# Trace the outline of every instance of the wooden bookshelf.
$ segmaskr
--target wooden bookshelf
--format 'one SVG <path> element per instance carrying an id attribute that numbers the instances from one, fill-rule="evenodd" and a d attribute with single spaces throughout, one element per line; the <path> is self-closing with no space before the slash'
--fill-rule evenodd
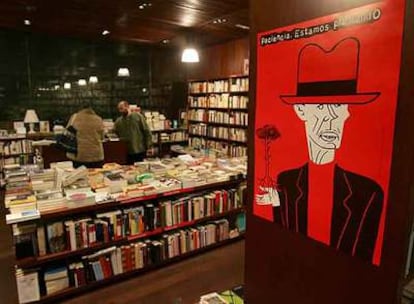
<path id="1" fill-rule="evenodd" d="M 240 234 L 239 236 L 215 243 L 183 254 L 172 258 L 167 259 L 157 264 L 153 264 L 140 269 L 137 269 L 117 275 L 113 276 L 109 278 L 98 281 L 91 282 L 86 285 L 75 288 L 76 287 L 71 287 L 53 294 L 41 297 L 40 301 L 32 302 L 37 304 L 44 303 L 55 303 L 60 300 L 67 299 L 74 296 L 102 287 L 118 282 L 128 279 L 135 276 L 144 274 L 151 271 L 182 261 L 184 259 L 192 257 L 196 255 L 204 253 L 217 248 L 223 246 L 242 240 L 244 238 L 244 234 Z"/>
<path id="2" fill-rule="evenodd" d="M 230 156 L 243 156 L 247 155 L 246 142 L 223 137 L 213 137 L 208 135 L 224 132 L 217 128 L 240 129 L 236 135 L 243 135 L 239 138 L 247 138 L 247 132 L 248 126 L 243 123 L 247 121 L 247 113 L 249 90 L 248 75 L 234 75 L 227 78 L 196 80 L 189 81 L 188 86 L 189 91 L 188 96 L 187 117 L 189 132 L 189 144 L 195 148 L 208 150 L 211 149 L 222 151 Z M 218 143 L 212 146 L 205 141 L 191 140 L 196 137 L 208 140 L 213 140 Z M 198 131 L 207 131 L 202 126 L 197 128 L 197 124 L 205 124 L 210 132 L 205 135 L 201 135 Z M 238 123 L 236 124 L 226 123 L 231 115 Z M 222 114 L 212 121 L 211 115 L 217 115 L 211 111 L 217 111 Z M 234 148 L 235 144 L 240 147 Z M 246 132 L 244 135 L 240 132 Z"/>
<path id="3" fill-rule="evenodd" d="M 234 206 L 235 208 L 215 214 L 215 209 L 211 209 L 210 215 L 195 220 L 179 222 L 188 217 L 177 218 L 173 220 L 176 224 L 167 226 L 162 222 L 164 226 L 137 234 L 131 234 L 125 235 L 126 231 L 131 231 L 129 224 L 122 223 L 122 237 L 115 237 L 110 241 L 90 244 L 86 247 L 33 257 L 22 258 L 15 261 L 15 267 L 19 269 L 38 271 L 40 283 L 43 271 L 61 265 L 67 267 L 69 277 L 69 265 L 83 261 L 82 257 L 90 256 L 103 250 L 116 246 L 118 251 L 123 246 L 129 247 L 138 242 L 146 243 L 150 240 L 152 243 L 164 240 L 164 235 L 174 235 L 174 231 L 194 231 L 203 226 L 206 230 L 210 223 L 214 225 L 213 234 L 218 232 L 220 227 L 226 227 L 226 233 L 219 237 L 213 237 L 216 243 L 199 248 L 171 258 L 166 257 L 157 264 L 151 264 L 147 261 L 143 268 L 132 270 L 97 281 L 88 281 L 87 285 L 81 286 L 77 288 L 71 287 L 49 295 L 42 296 L 40 300 L 32 303 L 48 303 L 55 302 L 107 285 L 160 268 L 164 266 L 227 244 L 241 239 L 243 235 L 221 241 L 225 237 L 233 236 L 238 231 L 236 221 L 239 215 L 245 213 L 245 196 L 241 195 L 240 201 L 234 200 L 237 206 L 232 203 L 226 207 L 222 204 L 221 208 L 227 208 Z M 160 199 L 168 200 L 173 198 L 186 197 L 190 194 L 201 196 L 217 190 L 234 188 L 245 182 L 245 177 L 239 176 L 233 180 L 219 182 L 180 189 L 134 198 L 126 198 L 109 201 L 105 203 L 71 209 L 65 209 L 41 214 L 40 219 L 28 220 L 27 223 L 37 223 L 47 231 L 45 225 L 58 221 L 62 222 L 67 219 L 76 221 L 85 217 L 96 218 L 92 216 L 97 212 L 112 210 L 122 210 L 127 209 L 135 204 L 150 203 L 156 204 Z M 193 246 L 199 247 L 204 242 L 201 238 Z M 228 221 L 219 221 L 226 218 Z M 156 207 L 161 208 L 161 204 Z M 77 247 L 81 244 L 77 242 Z M 85 272 L 87 267 L 85 263 Z"/>
<path id="4" fill-rule="evenodd" d="M 52 262 L 64 259 L 69 259 L 80 256 L 87 255 L 100 250 L 114 246 L 120 246 L 140 239 L 149 238 L 167 232 L 192 226 L 210 221 L 219 219 L 234 214 L 244 212 L 244 208 L 237 208 L 221 213 L 191 221 L 178 224 L 171 226 L 164 227 L 138 234 L 124 237 L 104 243 L 95 244 L 88 247 L 75 250 L 66 250 L 58 253 L 48 254 L 43 256 L 33 257 L 16 260 L 15 265 L 21 268 L 31 268 Z"/>

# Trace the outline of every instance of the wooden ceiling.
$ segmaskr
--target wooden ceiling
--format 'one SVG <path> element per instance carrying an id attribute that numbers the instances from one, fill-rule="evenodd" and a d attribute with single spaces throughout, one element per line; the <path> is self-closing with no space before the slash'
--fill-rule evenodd
<path id="1" fill-rule="evenodd" d="M 92 39 L 104 39 L 143 43 L 152 45 L 163 44 L 163 41 L 168 40 L 167 45 L 180 45 L 190 38 L 197 44 L 208 45 L 219 43 L 233 39 L 248 36 L 248 29 L 243 27 L 249 25 L 248 12 L 248 0 L 123 0 L 0 0 L 0 28 L 6 28 L 45 33 L 62 36 L 68 36 Z M 30 20 L 31 26 L 24 25 L 25 19 Z M 111 33 L 103 37 L 103 30 L 107 30 Z M 224 22 L 217 22 L 220 18 Z"/>

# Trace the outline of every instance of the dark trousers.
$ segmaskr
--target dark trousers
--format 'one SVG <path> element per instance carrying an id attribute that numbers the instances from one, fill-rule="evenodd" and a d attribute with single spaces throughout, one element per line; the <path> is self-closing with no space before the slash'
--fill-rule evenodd
<path id="1" fill-rule="evenodd" d="M 144 159 L 146 155 L 146 152 L 140 152 L 142 153 L 128 154 L 127 157 L 127 161 L 128 165 L 132 165 L 136 162 L 142 162 Z"/>
<path id="2" fill-rule="evenodd" d="M 73 164 L 74 168 L 77 168 L 83 165 L 88 168 L 102 168 L 104 161 L 92 162 L 83 162 L 73 161 Z"/>

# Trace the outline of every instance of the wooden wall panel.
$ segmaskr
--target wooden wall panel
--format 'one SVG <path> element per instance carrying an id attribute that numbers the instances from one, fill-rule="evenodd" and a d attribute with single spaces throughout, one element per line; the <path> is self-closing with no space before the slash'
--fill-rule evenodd
<path id="1" fill-rule="evenodd" d="M 222 44 L 209 47 L 200 51 L 200 62 L 196 64 L 188 64 L 187 68 L 188 70 L 188 79 L 200 79 L 223 78 L 233 75 L 239 75 L 243 74 L 243 67 L 244 59 L 249 59 L 249 42 L 248 38 L 235 40 Z"/>
<path id="2" fill-rule="evenodd" d="M 282 230 L 274 224 L 258 218 L 252 215 L 252 205 L 249 206 L 247 222 L 245 279 L 247 302 L 254 304 L 269 303 L 334 304 L 364 304 L 368 303 L 385 304 L 399 303 L 399 296 L 407 247 L 409 229 L 414 209 L 414 139 L 409 132 L 413 129 L 414 105 L 412 99 L 414 95 L 412 82 L 414 78 L 414 9 L 412 0 L 407 0 L 407 6 L 401 75 L 395 131 L 394 147 L 389 194 L 389 206 L 385 231 L 381 268 L 376 268 L 340 253 L 327 255 L 323 245 L 313 242 L 306 241 L 304 236 Z M 250 80 L 249 141 L 254 144 L 254 112 L 256 73 L 256 33 L 292 24 L 371 3 L 375 1 L 361 0 L 348 1 L 338 0 L 251 0 L 250 5 L 251 12 L 250 63 Z M 254 163 L 249 161 L 249 201 L 253 202 L 253 175 Z M 249 150 L 249 160 L 254 159 L 254 148 L 252 143 Z"/>

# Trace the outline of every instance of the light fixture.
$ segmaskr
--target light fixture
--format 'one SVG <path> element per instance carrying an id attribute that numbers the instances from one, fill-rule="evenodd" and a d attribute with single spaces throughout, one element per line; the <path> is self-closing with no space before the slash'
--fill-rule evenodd
<path id="1" fill-rule="evenodd" d="M 94 84 L 98 83 L 98 77 L 96 76 L 90 76 L 89 79 L 89 83 Z"/>
<path id="2" fill-rule="evenodd" d="M 29 26 L 31 25 L 31 21 L 29 19 L 25 19 L 24 21 L 24 25 Z"/>
<path id="3" fill-rule="evenodd" d="M 241 24 L 237 24 L 234 26 L 242 29 L 248 30 L 251 28 L 249 26 Z"/>
<path id="4" fill-rule="evenodd" d="M 162 40 L 163 45 L 164 44 L 167 44 L 171 41 L 167 39 L 163 39 L 165 40 Z"/>
<path id="5" fill-rule="evenodd" d="M 87 84 L 86 80 L 84 79 L 79 79 L 78 81 L 78 85 L 81 86 L 86 86 Z"/>
<path id="6" fill-rule="evenodd" d="M 214 22 L 212 23 L 217 24 L 226 23 L 227 21 L 227 19 L 225 18 L 218 18 L 212 21 Z"/>
<path id="7" fill-rule="evenodd" d="M 152 5 L 152 3 L 148 2 L 143 2 L 145 3 L 140 3 L 138 6 L 139 9 L 142 10 L 148 7 L 151 7 Z"/>
<path id="8" fill-rule="evenodd" d="M 65 82 L 64 85 L 64 89 L 68 90 L 71 89 L 71 83 L 67 82 Z"/>
<path id="9" fill-rule="evenodd" d="M 130 75 L 129 69 L 125 67 L 121 67 L 118 69 L 117 76 L 122 77 L 129 77 Z"/>
<path id="10" fill-rule="evenodd" d="M 104 36 L 110 34 L 110 31 L 106 30 L 103 30 L 102 32 L 102 36 L 103 34 Z"/>
<path id="11" fill-rule="evenodd" d="M 37 115 L 35 110 L 33 109 L 28 109 L 26 111 L 24 119 L 24 123 L 28 123 L 30 127 L 29 134 L 31 133 L 35 133 L 34 129 L 34 125 L 35 123 L 39 123 L 39 119 Z"/>
<path id="12" fill-rule="evenodd" d="M 54 90 L 59 90 L 60 89 L 60 85 L 55 85 L 54 88 Z"/>
<path id="13" fill-rule="evenodd" d="M 190 63 L 194 63 L 199 62 L 199 55 L 197 50 L 193 48 L 185 48 L 182 54 L 181 61 L 183 62 Z"/>

